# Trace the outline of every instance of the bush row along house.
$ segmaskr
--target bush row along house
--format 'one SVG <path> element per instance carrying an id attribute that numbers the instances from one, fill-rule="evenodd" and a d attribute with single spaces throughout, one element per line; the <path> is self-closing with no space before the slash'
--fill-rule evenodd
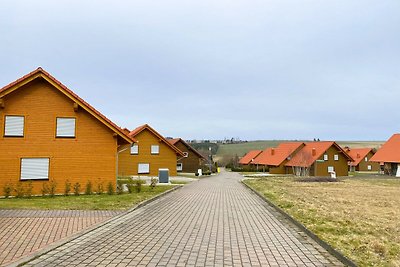
<path id="1" fill-rule="evenodd" d="M 268 148 L 254 158 L 246 165 L 259 170 L 268 171 L 272 174 L 294 174 L 300 176 L 329 176 L 333 171 L 338 176 L 348 176 L 349 165 L 355 169 L 360 170 L 377 170 L 377 165 L 369 160 L 374 151 L 371 149 L 366 150 L 352 149 L 344 150 L 336 142 L 330 141 L 318 141 L 316 142 L 286 142 L 281 144 L 275 148 Z M 242 158 L 248 158 L 248 155 L 254 155 L 252 150 Z M 354 153 L 356 161 L 351 157 Z"/>
<path id="2" fill-rule="evenodd" d="M 173 145 L 147 125 L 141 127 L 131 132 L 122 129 L 90 105 L 43 69 L 39 68 L 0 89 L 0 184 L 1 196 L 6 185 L 10 184 L 14 186 L 31 184 L 33 194 L 39 194 L 48 181 L 54 181 L 57 185 L 56 193 L 63 193 L 67 182 L 71 184 L 80 183 L 83 192 L 85 183 L 102 184 L 104 188 L 111 183 L 115 188 L 117 174 L 123 174 L 134 175 L 141 174 L 157 176 L 157 168 L 168 168 L 171 175 L 176 175 L 177 165 L 177 158 L 184 158 L 184 153 Z M 134 155 L 136 148 L 139 154 Z M 149 158 L 147 154 L 154 156 Z"/>
<path id="3" fill-rule="evenodd" d="M 384 143 L 380 149 L 372 156 L 371 161 L 379 164 L 381 171 L 386 174 L 393 175 L 400 178 L 400 134 L 398 133 L 391 136 L 386 143 Z"/>

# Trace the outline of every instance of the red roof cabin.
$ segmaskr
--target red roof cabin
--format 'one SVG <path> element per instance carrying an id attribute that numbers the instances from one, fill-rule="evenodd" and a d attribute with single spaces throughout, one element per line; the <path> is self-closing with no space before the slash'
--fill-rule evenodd
<path id="1" fill-rule="evenodd" d="M 349 147 L 345 148 L 346 153 L 353 159 L 353 161 L 349 161 L 349 165 L 350 171 L 379 171 L 380 169 L 379 163 L 375 162 L 371 162 L 370 160 L 375 153 L 373 148 L 347 148 Z"/>
<path id="2" fill-rule="evenodd" d="M 372 162 L 376 162 L 380 163 L 381 167 L 384 170 L 385 174 L 394 175 L 397 177 L 400 177 L 400 134 L 394 134 L 375 154 L 370 160 Z"/>

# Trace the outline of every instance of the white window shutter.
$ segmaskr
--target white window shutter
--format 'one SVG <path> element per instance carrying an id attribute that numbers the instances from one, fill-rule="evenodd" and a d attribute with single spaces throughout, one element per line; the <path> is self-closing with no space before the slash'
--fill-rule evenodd
<path id="1" fill-rule="evenodd" d="M 57 118 L 57 124 L 56 137 L 75 137 L 75 118 Z"/>
<path id="2" fill-rule="evenodd" d="M 147 163 L 139 163 L 138 166 L 138 172 L 139 174 L 150 173 L 149 166 L 149 164 Z"/>
<path id="3" fill-rule="evenodd" d="M 4 136 L 8 136 L 23 137 L 24 135 L 24 117 L 22 116 L 5 116 L 5 129 Z"/>
<path id="4" fill-rule="evenodd" d="M 21 180 L 36 179 L 49 179 L 49 158 L 22 158 L 21 161 Z"/>
<path id="5" fill-rule="evenodd" d="M 138 145 L 137 144 L 133 144 L 130 149 L 130 153 L 133 154 L 137 155 L 139 151 L 138 150 Z"/>

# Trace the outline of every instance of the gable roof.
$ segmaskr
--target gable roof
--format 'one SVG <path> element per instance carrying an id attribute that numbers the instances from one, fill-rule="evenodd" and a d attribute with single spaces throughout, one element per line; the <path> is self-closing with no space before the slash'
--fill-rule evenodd
<path id="1" fill-rule="evenodd" d="M 176 138 L 172 139 L 167 139 L 168 142 L 175 146 L 180 142 L 188 148 L 188 150 L 189 150 L 193 152 L 200 158 L 204 160 L 206 160 L 202 154 L 201 154 L 195 149 L 183 140 L 184 139 L 179 138 Z"/>
<path id="2" fill-rule="evenodd" d="M 254 150 L 250 151 L 244 156 L 239 160 L 239 163 L 245 165 L 250 164 L 260 153 L 261 155 L 262 150 Z"/>
<path id="3" fill-rule="evenodd" d="M 254 160 L 253 164 L 258 164 L 274 166 L 278 166 L 280 165 L 287 159 L 297 150 L 302 146 L 304 146 L 304 142 L 286 142 L 280 144 L 275 148 L 269 148 L 265 150 Z"/>
<path id="4" fill-rule="evenodd" d="M 13 82 L 7 85 L 0 89 L 0 99 L 5 96 L 17 90 L 27 84 L 37 79 L 42 79 L 46 81 L 59 91 L 64 94 L 64 95 L 90 114 L 111 130 L 118 135 L 119 139 L 129 144 L 135 142 L 135 139 L 126 134 L 122 129 L 101 113 L 81 98 L 71 90 L 47 72 L 40 67 L 35 70 L 27 74 Z"/>
<path id="5" fill-rule="evenodd" d="M 397 133 L 392 135 L 387 142 L 383 144 L 381 148 L 377 151 L 373 157 L 371 157 L 370 161 L 377 162 L 399 163 L 400 163 L 400 134 Z"/>
<path id="6" fill-rule="evenodd" d="M 328 150 L 331 146 L 335 146 L 339 151 L 341 151 L 348 160 L 352 161 L 352 159 L 336 142 L 330 141 L 318 141 L 316 142 L 311 142 L 305 143 L 304 147 L 294 155 L 292 159 L 288 161 L 285 165 L 288 166 L 294 166 L 309 167 Z"/>
<path id="7" fill-rule="evenodd" d="M 349 148 L 345 150 L 348 155 L 353 159 L 353 162 L 350 163 L 350 166 L 355 166 L 359 165 L 362 160 L 366 157 L 368 153 L 372 151 L 372 148 Z"/>
<path id="8" fill-rule="evenodd" d="M 175 151 L 175 152 L 183 157 L 183 152 L 173 145 L 165 138 L 151 127 L 147 124 L 143 124 L 145 125 L 140 126 L 135 129 L 131 131 L 129 135 L 134 138 L 140 133 L 145 130 L 147 130 L 157 137 L 161 141 L 167 145 L 169 147 Z"/>

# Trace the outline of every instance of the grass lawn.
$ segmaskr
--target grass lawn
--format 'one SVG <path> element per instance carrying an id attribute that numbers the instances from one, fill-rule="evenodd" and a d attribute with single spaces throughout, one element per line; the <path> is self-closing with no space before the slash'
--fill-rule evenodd
<path id="1" fill-rule="evenodd" d="M 0 199 L 0 209 L 22 209 L 71 210 L 122 210 L 127 209 L 143 201 L 168 190 L 174 187 L 174 185 L 158 185 L 153 190 L 148 186 L 142 186 L 142 190 L 139 194 L 135 192 L 130 194 L 126 193 L 119 195 L 116 194 L 112 195 L 105 194 L 99 195 L 84 195 L 76 196 L 72 195 L 68 196 L 42 197 L 20 198 Z"/>
<path id="2" fill-rule="evenodd" d="M 258 179 L 250 179 L 245 182 L 283 209 L 322 239 L 336 248 L 360 266 L 400 266 L 400 179 L 372 178 L 367 179 L 357 178 L 349 178 L 333 183 L 309 182 L 300 182 L 293 178 L 287 177 L 283 178 L 269 177 Z"/>

